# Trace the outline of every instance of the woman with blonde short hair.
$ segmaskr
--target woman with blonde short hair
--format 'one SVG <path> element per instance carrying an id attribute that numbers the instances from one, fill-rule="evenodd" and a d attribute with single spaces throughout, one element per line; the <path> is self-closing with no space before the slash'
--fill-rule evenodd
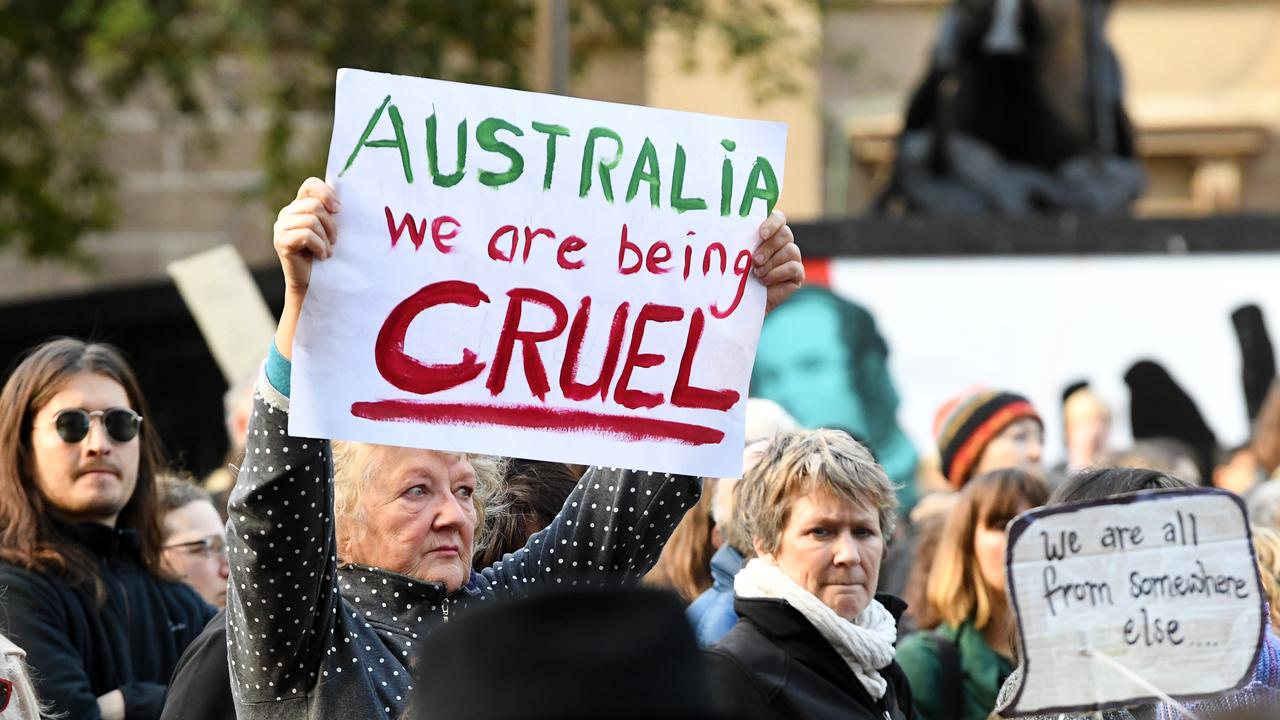
<path id="1" fill-rule="evenodd" d="M 915 716 L 908 681 L 894 660 L 897 620 L 905 606 L 900 600 L 876 592 L 886 539 L 892 534 L 897 502 L 894 486 L 866 449 L 842 431 L 820 430 L 778 434 L 735 490 L 734 516 L 750 537 L 757 555 L 735 576 L 735 609 L 742 620 L 707 653 L 713 670 L 737 703 L 739 716 L 778 718 L 912 720 Z"/>
<path id="2" fill-rule="evenodd" d="M 935 629 L 910 636 L 899 645 L 898 658 L 912 685 L 919 717 L 926 720 L 955 716 L 964 720 L 983 720 L 990 715 L 1003 679 L 1013 670 L 1008 603 L 1005 592 L 1006 526 L 1015 515 L 1046 503 L 1050 491 L 1044 479 L 1015 469 L 992 471 L 976 478 L 963 488 L 944 526 L 926 589 L 926 607 L 919 613 L 924 627 Z M 960 709 L 958 713 L 948 713 L 948 708 Z"/>

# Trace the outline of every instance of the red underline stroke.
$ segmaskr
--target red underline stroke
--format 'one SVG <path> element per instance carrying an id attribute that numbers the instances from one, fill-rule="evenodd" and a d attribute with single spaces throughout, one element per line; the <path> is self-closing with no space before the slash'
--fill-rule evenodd
<path id="1" fill-rule="evenodd" d="M 584 432 L 633 440 L 673 441 L 687 445 L 704 445 L 721 443 L 725 435 L 723 431 L 701 425 L 648 418 L 623 416 L 580 410 L 531 405 L 511 405 L 499 406 L 463 403 L 435 403 L 413 400 L 387 400 L 353 403 L 350 410 L 353 416 L 376 421 L 412 422 L 447 425 L 526 428 L 556 432 Z"/>

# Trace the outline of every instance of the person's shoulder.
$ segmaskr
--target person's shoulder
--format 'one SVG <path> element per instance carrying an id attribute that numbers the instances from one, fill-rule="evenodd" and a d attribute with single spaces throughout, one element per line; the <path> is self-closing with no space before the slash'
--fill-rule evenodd
<path id="1" fill-rule="evenodd" d="M 775 643 L 749 620 L 740 620 L 721 640 L 704 651 L 709 659 L 720 659 L 738 668 L 743 672 L 758 677 L 765 688 L 774 688 L 785 684 L 789 657 L 786 651 Z"/>
<path id="2" fill-rule="evenodd" d="M 717 643 L 703 650 L 711 682 L 741 711 L 742 717 L 774 717 L 777 710 L 774 705 L 787 683 L 790 658 L 784 650 L 773 643 L 757 628 L 747 621 L 741 621 Z"/>
<path id="3" fill-rule="evenodd" d="M 0 605 L 5 604 L 7 598 L 15 594 L 23 594 L 56 595 L 63 591 L 70 591 L 70 586 L 62 577 L 48 573 L 26 568 L 8 561 L 0 560 Z"/>
<path id="4" fill-rule="evenodd" d="M 31 572 L 21 567 L 6 560 L 0 559 L 0 586 L 4 585 L 6 581 L 24 580 Z"/>
<path id="5" fill-rule="evenodd" d="M 705 590 L 695 598 L 686 609 L 686 614 L 692 623 L 697 625 L 699 622 L 715 603 L 718 596 L 714 586 Z"/>
<path id="6" fill-rule="evenodd" d="M 936 676 L 940 671 L 940 660 L 938 654 L 937 639 L 934 631 L 918 631 L 901 640 L 897 647 L 895 657 L 896 663 L 915 685 L 921 683 L 924 678 Z"/>
<path id="7" fill-rule="evenodd" d="M 148 573 L 152 581 L 159 590 L 171 613 L 181 614 L 186 622 L 193 638 L 216 613 L 217 609 L 208 603 L 190 586 L 185 583 L 164 578 Z"/>

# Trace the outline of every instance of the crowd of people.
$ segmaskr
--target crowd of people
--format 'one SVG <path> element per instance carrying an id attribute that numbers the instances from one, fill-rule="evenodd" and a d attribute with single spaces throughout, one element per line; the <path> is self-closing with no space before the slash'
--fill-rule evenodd
<path id="1" fill-rule="evenodd" d="M 286 285 L 285 308 L 259 377 L 227 394 L 228 426 L 236 452 L 230 474 L 198 483 L 166 465 L 140 386 L 124 357 L 109 345 L 62 338 L 37 346 L 12 369 L 0 399 L 0 718 L 507 718 L 639 717 L 978 720 L 991 716 L 1022 672 L 1005 571 L 1006 526 L 1027 509 L 1142 492 L 1215 483 L 1247 498 L 1270 625 L 1250 682 L 1242 689 L 1180 707 L 1162 701 L 1107 711 L 1108 719 L 1275 717 L 1280 690 L 1280 484 L 1270 479 L 1280 465 L 1280 386 L 1267 397 L 1251 444 L 1222 454 L 1208 472 L 1176 441 L 1148 441 L 1121 452 L 1108 447 L 1110 409 L 1086 387 L 1073 389 L 1063 405 L 1068 451 L 1061 467 L 1044 468 L 1044 424 L 1039 410 L 1015 391 L 971 387 L 943 404 L 936 417 L 937 466 L 922 469 L 922 500 L 908 508 L 867 443 L 843 429 L 801 428 L 777 403 L 750 400 L 740 477 L 712 478 L 293 437 L 288 430 L 292 341 L 314 264 L 342 251 L 335 234 L 336 193 L 313 177 L 278 217 L 274 241 Z M 755 267 L 773 309 L 799 288 L 804 276 L 799 250 L 782 214 L 763 222 Z"/>

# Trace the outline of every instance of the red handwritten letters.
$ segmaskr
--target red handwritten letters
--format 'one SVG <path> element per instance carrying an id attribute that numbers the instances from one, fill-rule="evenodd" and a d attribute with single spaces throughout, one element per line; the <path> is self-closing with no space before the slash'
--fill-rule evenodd
<path id="1" fill-rule="evenodd" d="M 671 304 L 623 301 L 610 308 L 595 308 L 592 296 L 578 298 L 572 314 L 566 300 L 538 287 L 517 287 L 506 290 L 504 320 L 492 355 L 483 361 L 472 347 L 479 338 L 442 340 L 456 345 L 456 362 L 428 363 L 405 352 L 406 336 L 415 320 L 429 323 L 433 309 L 450 305 L 476 309 L 505 299 L 465 280 L 441 280 L 427 284 L 393 307 L 380 329 L 374 350 L 377 370 L 388 383 L 406 392 L 423 397 L 480 381 L 495 400 L 502 399 L 512 381 L 512 361 L 519 353 L 518 372 L 532 396 L 545 403 L 553 389 L 566 401 L 577 403 L 612 401 L 618 408 L 637 412 L 664 406 L 725 412 L 741 399 L 737 390 L 697 387 L 691 380 L 707 321 L 726 318 L 739 307 L 750 271 L 750 250 L 740 250 L 731 269 L 724 245 L 714 241 L 697 253 L 692 244 L 686 245 L 681 258 L 676 258 L 669 243 L 657 240 L 646 249 L 630 238 L 626 223 L 620 227 L 617 272 L 624 276 L 644 272 L 661 275 L 680 268 L 682 282 L 697 274 L 733 278 L 733 296 L 723 311 L 716 301 L 690 309 Z M 508 404 L 493 406 L 409 400 L 354 403 L 351 414 L 370 419 L 486 425 L 535 426 L 553 430 L 601 432 L 639 439 L 663 439 L 692 444 L 719 442 L 724 433 L 701 425 L 658 421 L 635 414 L 612 415 L 595 411 Z M 559 272 L 582 269 L 585 261 L 574 256 L 588 245 L 584 238 L 543 228 L 506 224 L 489 234 L 487 257 L 495 262 L 527 264 L 553 258 Z M 418 219 L 409 213 L 399 215 L 386 206 L 385 213 L 392 252 L 407 233 L 416 253 L 428 238 L 439 253 L 450 253 L 463 225 L 450 215 Z M 647 330 L 663 323 L 684 323 L 684 347 L 678 359 L 645 346 Z M 593 377 L 580 377 L 585 340 L 594 323 L 607 323 L 608 331 L 600 365 Z M 637 389 L 635 376 L 670 363 L 677 364 L 674 381 L 666 392 Z M 544 346 L 564 336 L 562 354 L 544 357 Z"/>

